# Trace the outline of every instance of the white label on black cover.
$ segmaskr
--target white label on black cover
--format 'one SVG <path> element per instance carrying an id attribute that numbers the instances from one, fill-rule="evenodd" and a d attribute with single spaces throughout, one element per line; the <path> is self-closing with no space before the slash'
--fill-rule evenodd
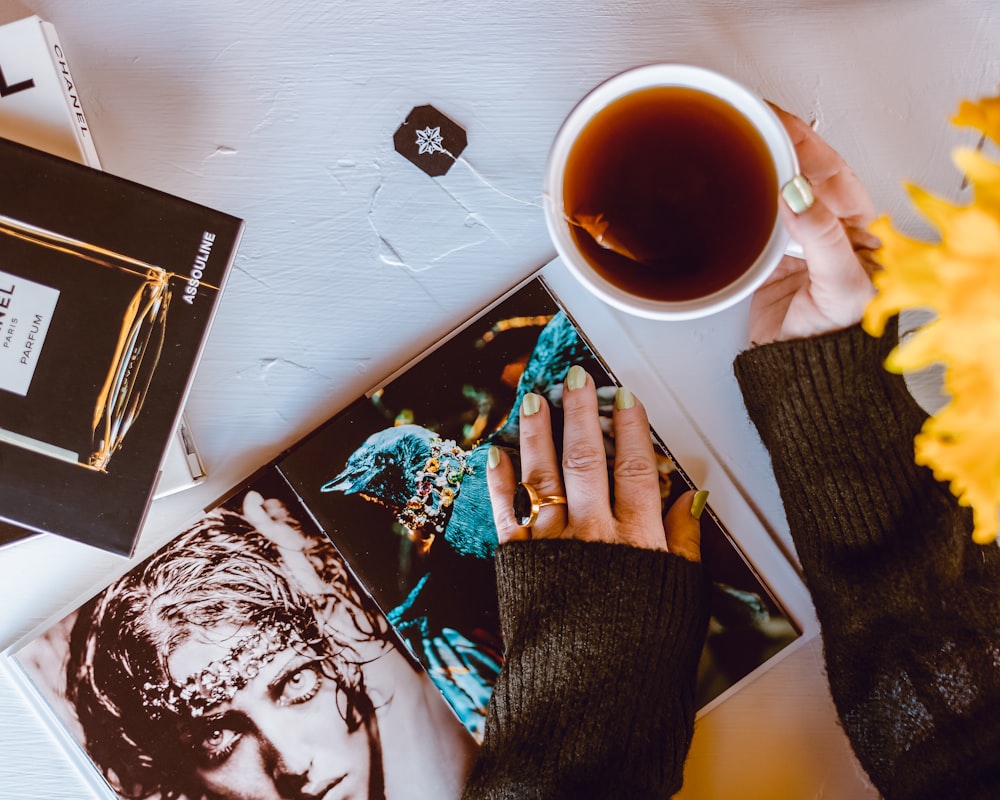
<path id="1" fill-rule="evenodd" d="M 58 290 L 15 275 L 0 271 L 0 388 L 22 396 L 27 394 L 59 296 Z"/>

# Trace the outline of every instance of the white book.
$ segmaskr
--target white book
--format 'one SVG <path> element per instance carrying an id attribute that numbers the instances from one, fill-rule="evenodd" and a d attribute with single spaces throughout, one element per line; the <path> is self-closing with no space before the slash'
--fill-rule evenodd
<path id="1" fill-rule="evenodd" d="M 102 168 L 65 53 L 53 25 L 34 15 L 0 26 L 0 136 L 71 160 Z"/>
<path id="2" fill-rule="evenodd" d="M 65 50 L 53 25 L 37 16 L 30 16 L 0 26 L 0 136 L 97 169 L 102 167 Z M 166 452 L 155 497 L 162 497 L 193 486 L 205 478 L 206 472 L 186 418 L 182 416 L 177 432 Z"/>

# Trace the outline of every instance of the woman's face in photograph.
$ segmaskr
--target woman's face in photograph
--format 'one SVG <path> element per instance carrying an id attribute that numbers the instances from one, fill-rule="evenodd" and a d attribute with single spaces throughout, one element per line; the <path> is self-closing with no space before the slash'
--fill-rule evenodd
<path id="1" fill-rule="evenodd" d="M 225 800 L 368 800 L 372 764 L 369 735 L 365 724 L 350 732 L 339 704 L 336 682 L 323 674 L 319 657 L 306 647 L 279 650 L 232 699 L 212 706 L 192 721 L 189 732 L 195 772 L 210 797 Z M 223 661 L 242 634 L 233 630 L 230 635 L 211 636 L 212 641 L 189 639 L 176 648 L 167 661 L 172 679 L 180 685 L 213 663 Z"/>

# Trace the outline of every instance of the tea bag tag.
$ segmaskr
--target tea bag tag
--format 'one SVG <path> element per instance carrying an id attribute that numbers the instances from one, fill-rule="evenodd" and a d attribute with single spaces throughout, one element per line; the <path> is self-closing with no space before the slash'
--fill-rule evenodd
<path id="1" fill-rule="evenodd" d="M 468 144 L 466 131 L 457 123 L 430 104 L 414 108 L 396 131 L 393 138 L 395 150 L 431 177 L 437 177 L 447 173 Z"/>

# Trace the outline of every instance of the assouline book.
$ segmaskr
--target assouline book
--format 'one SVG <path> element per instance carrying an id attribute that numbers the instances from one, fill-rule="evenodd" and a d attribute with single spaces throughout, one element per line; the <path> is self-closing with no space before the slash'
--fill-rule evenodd
<path id="1" fill-rule="evenodd" d="M 89 123 L 85 115 L 77 84 L 70 70 L 65 50 L 53 25 L 37 16 L 30 16 L 0 26 L 0 136 L 99 169 L 101 165 Z M 162 462 L 155 497 L 165 496 L 195 485 L 204 479 L 206 472 L 189 424 L 183 415 Z M 0 522 L 0 547 L 32 537 L 36 532 Z"/>
<path id="2" fill-rule="evenodd" d="M 55 622 L 12 647 L 3 661 L 99 794 L 114 798 L 276 797 L 307 784 L 310 796 L 456 798 L 482 735 L 489 697 L 503 662 L 493 558 L 497 543 L 486 482 L 486 453 L 492 443 L 518 454 L 517 409 L 525 391 L 547 396 L 558 428 L 562 380 L 571 364 L 582 364 L 598 384 L 603 415 L 610 415 L 618 379 L 606 357 L 611 350 L 635 388 L 645 372 L 602 310 L 587 312 L 584 327 L 560 298 L 570 286 L 558 263 L 545 268 L 311 433 L 212 506 L 173 541 Z M 712 579 L 712 619 L 699 670 L 698 702 L 703 714 L 754 673 L 802 642 L 808 602 L 804 587 L 732 487 L 716 483 L 711 489 L 734 528 L 712 504 L 703 516 L 703 559 Z M 650 408 L 678 434 L 666 440 L 650 430 L 659 454 L 663 507 L 694 483 L 671 444 L 701 470 L 711 457 L 652 384 L 640 386 Z M 608 435 L 609 468 L 615 441 Z"/>
<path id="3" fill-rule="evenodd" d="M 153 496 L 164 455 L 176 431 L 184 401 L 242 231 L 242 220 L 212 209 L 6 140 L 0 140 L 0 520 L 28 530 L 55 533 L 122 554 L 130 554 Z"/>

